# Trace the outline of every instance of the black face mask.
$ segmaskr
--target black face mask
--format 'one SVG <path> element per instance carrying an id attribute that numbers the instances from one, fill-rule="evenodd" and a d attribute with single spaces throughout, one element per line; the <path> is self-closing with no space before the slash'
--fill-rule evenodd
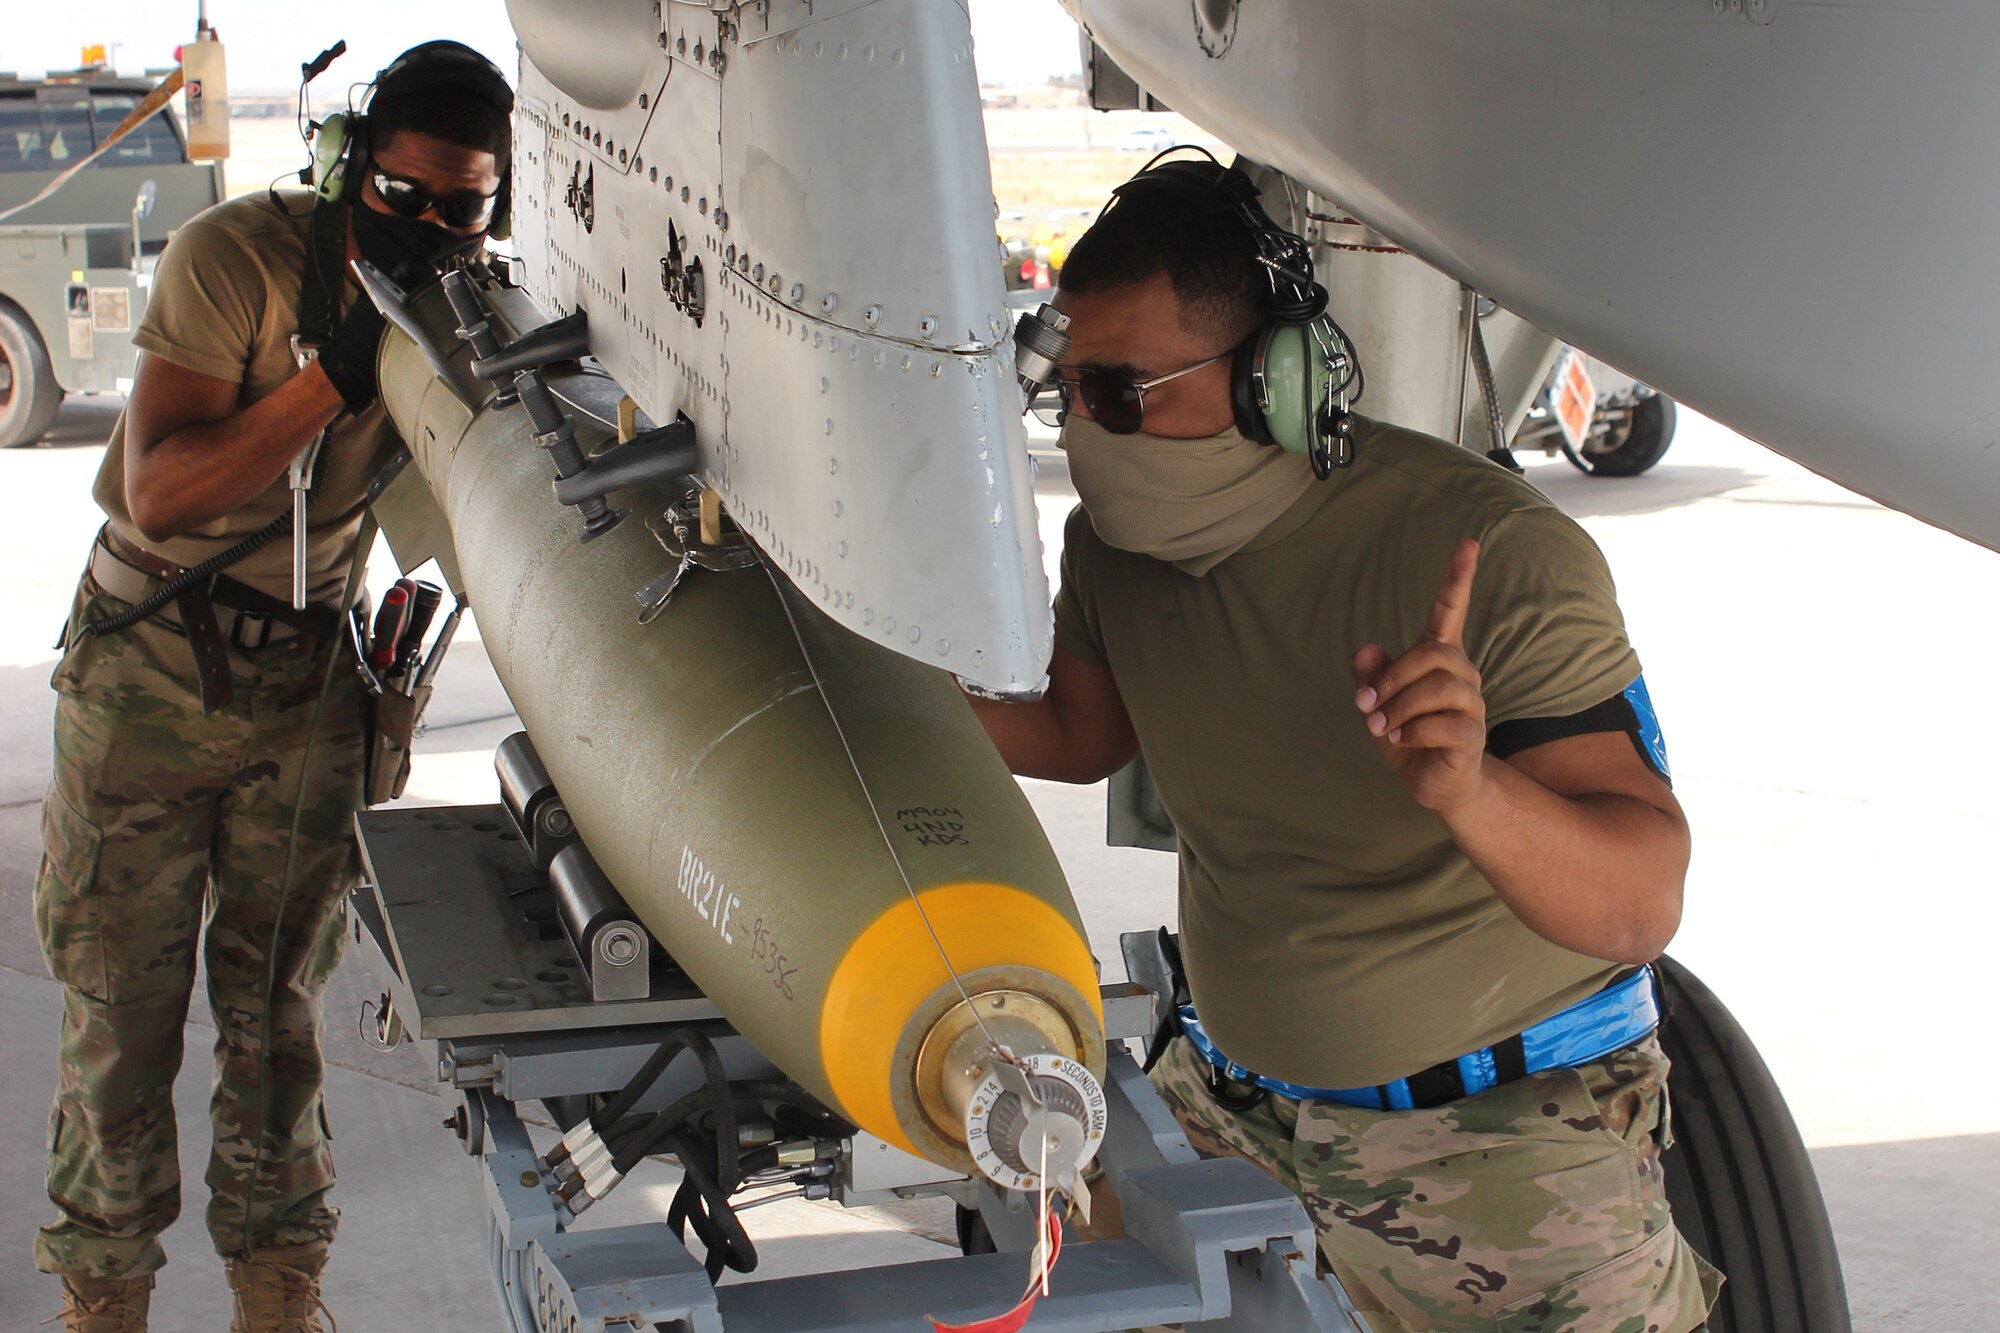
<path id="1" fill-rule="evenodd" d="M 404 288 L 415 287 L 434 275 L 453 258 L 474 253 L 485 241 L 484 233 L 465 237 L 427 220 L 406 218 L 375 209 L 357 199 L 351 211 L 352 234 L 360 257 Z"/>

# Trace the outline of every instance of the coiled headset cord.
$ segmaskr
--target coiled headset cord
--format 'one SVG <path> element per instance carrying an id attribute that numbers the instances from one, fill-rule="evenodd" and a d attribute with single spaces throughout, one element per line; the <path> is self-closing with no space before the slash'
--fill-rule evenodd
<path id="1" fill-rule="evenodd" d="M 79 632 L 92 637 L 125 630 L 156 613 L 190 589 L 209 580 L 291 532 L 295 512 L 288 504 L 280 514 L 235 544 L 164 581 L 154 591 L 124 610 L 97 621 L 84 620 L 78 625 Z M 319 493 L 319 482 L 327 450 L 322 448 L 315 463 L 314 476 L 307 492 L 306 505 L 309 511 Z"/>

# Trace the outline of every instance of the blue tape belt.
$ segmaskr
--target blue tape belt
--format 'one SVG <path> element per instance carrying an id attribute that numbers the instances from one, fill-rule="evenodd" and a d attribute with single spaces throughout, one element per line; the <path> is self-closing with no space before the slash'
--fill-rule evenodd
<path id="1" fill-rule="evenodd" d="M 1589 1063 L 1641 1040 L 1658 1026 L 1659 1012 L 1651 967 L 1646 967 L 1518 1034 L 1525 1074 Z M 1323 1100 L 1375 1110 L 1408 1110 L 1420 1105 L 1411 1087 L 1412 1078 L 1422 1079 L 1448 1066 L 1456 1066 L 1458 1096 L 1473 1096 L 1503 1082 L 1493 1047 L 1480 1048 L 1423 1074 L 1379 1085 L 1342 1089 L 1314 1088 L 1259 1075 L 1228 1059 L 1204 1030 L 1191 1004 L 1179 1008 L 1182 1027 L 1197 1051 L 1233 1081 L 1251 1083 L 1294 1100 Z"/>

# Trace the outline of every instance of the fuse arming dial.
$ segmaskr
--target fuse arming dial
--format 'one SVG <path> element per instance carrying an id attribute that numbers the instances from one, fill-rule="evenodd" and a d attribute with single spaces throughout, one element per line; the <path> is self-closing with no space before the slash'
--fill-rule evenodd
<path id="1" fill-rule="evenodd" d="M 1101 1087 L 1085 1065 L 1062 1055 L 1042 1053 L 1027 1056 L 1010 1067 L 997 1061 L 972 1093 L 965 1115 L 966 1143 L 981 1173 L 1002 1187 L 1029 1192 L 1051 1187 L 1077 1193 L 1083 1168 L 1094 1158 L 1102 1142 L 1107 1120 L 1106 1100 Z"/>

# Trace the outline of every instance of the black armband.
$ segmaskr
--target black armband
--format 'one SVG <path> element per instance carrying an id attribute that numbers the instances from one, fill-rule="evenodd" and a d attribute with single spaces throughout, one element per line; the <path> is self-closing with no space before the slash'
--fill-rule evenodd
<path id="1" fill-rule="evenodd" d="M 1561 717 L 1514 719 L 1489 728 L 1486 751 L 1503 759 L 1540 745 L 1575 736 L 1614 731 L 1626 733 L 1648 767 L 1671 786 L 1671 778 L 1663 737 L 1642 675 L 1625 691 L 1577 713 Z"/>

